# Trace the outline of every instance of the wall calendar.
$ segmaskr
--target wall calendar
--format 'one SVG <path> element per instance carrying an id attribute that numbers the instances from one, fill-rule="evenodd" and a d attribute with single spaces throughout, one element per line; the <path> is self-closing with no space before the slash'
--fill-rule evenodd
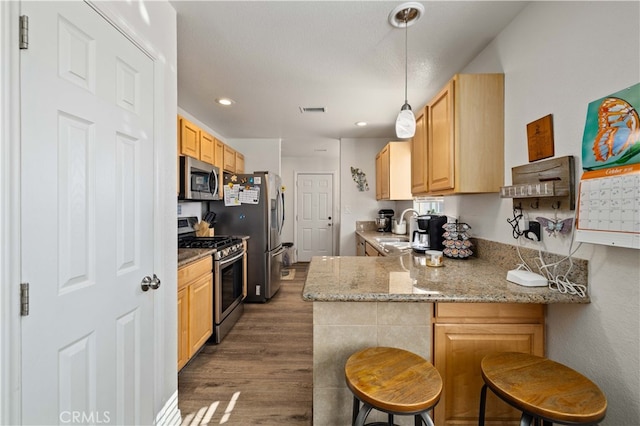
<path id="1" fill-rule="evenodd" d="M 577 241 L 640 249 L 640 119 L 638 115 L 640 104 L 640 83 L 590 103 L 588 109 L 582 145 L 582 163 L 584 171 L 579 184 L 575 231 Z"/>

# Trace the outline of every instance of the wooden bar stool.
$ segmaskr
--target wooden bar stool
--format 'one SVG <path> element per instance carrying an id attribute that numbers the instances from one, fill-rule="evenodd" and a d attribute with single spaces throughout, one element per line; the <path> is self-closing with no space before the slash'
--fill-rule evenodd
<path id="1" fill-rule="evenodd" d="M 481 363 L 481 372 L 485 383 L 481 391 L 479 425 L 484 426 L 486 395 L 487 387 L 501 399 L 522 412 L 521 426 L 537 424 L 541 421 L 545 425 L 556 423 L 574 425 L 587 425 L 596 424 L 604 418 L 607 406 L 606 397 L 593 382 L 573 369 L 548 359 L 528 354 L 507 352 L 491 354 L 484 357 Z"/>
<path id="2" fill-rule="evenodd" d="M 388 425 L 393 425 L 393 415 L 415 415 L 415 425 L 420 426 L 424 423 L 429 426 L 433 426 L 433 422 L 427 412 L 436 405 L 440 398 L 443 384 L 439 373 L 432 364 L 414 353 L 401 349 L 386 347 L 372 347 L 357 352 L 350 356 L 345 365 L 345 376 L 347 385 L 354 395 L 352 424 L 356 426 L 362 426 L 371 410 L 376 409 L 388 414 Z"/>

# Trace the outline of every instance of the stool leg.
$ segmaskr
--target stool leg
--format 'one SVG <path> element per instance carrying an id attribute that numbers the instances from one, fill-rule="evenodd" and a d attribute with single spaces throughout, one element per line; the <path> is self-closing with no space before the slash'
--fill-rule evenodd
<path id="1" fill-rule="evenodd" d="M 355 425 L 356 419 L 358 414 L 360 410 L 360 403 L 357 397 L 354 396 L 353 400 L 352 419 L 352 425 Z"/>
<path id="2" fill-rule="evenodd" d="M 388 426 L 394 426 L 393 420 L 394 422 L 394 418 L 393 414 L 388 413 Z"/>
<path id="3" fill-rule="evenodd" d="M 434 424 L 432 420 L 429 415 L 425 412 L 422 412 L 418 415 L 416 415 L 416 419 L 415 426 L 421 426 L 420 417 L 426 426 L 434 426 Z"/>
<path id="4" fill-rule="evenodd" d="M 529 426 L 533 425 L 534 419 L 532 415 L 523 412 L 521 417 L 520 426 Z"/>
<path id="5" fill-rule="evenodd" d="M 364 426 L 364 421 L 365 423 L 366 418 L 372 409 L 373 407 L 367 403 L 363 403 L 356 420 L 354 424 L 354 426 Z"/>
<path id="6" fill-rule="evenodd" d="M 484 426 L 485 418 L 486 395 L 487 390 L 487 386 L 488 385 L 484 384 L 481 390 L 480 402 L 479 415 L 479 423 L 478 421 L 479 426 Z"/>

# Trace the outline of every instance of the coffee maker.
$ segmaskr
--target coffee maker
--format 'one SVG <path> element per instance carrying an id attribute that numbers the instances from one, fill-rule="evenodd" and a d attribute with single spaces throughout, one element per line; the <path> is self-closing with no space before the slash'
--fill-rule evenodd
<path id="1" fill-rule="evenodd" d="M 378 211 L 378 220 L 376 220 L 378 227 L 378 232 L 391 232 L 393 219 L 394 215 L 394 210 L 390 209 L 382 209 Z"/>
<path id="2" fill-rule="evenodd" d="M 422 215 L 417 217 L 418 230 L 414 231 L 412 238 L 412 246 L 415 252 L 423 252 L 427 250 L 444 250 L 444 240 L 443 235 L 444 231 L 442 227 L 447 221 L 447 217 L 439 215 Z"/>

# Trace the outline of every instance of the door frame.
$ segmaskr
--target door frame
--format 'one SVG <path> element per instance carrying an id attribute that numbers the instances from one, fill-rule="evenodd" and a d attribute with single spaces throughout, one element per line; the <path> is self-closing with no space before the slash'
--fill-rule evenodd
<path id="1" fill-rule="evenodd" d="M 298 247 L 298 234 L 297 230 L 298 220 L 298 197 L 297 193 L 299 177 L 301 175 L 326 175 L 331 176 L 332 182 L 332 231 L 331 231 L 333 243 L 332 244 L 332 256 L 334 256 L 338 253 L 337 249 L 339 242 L 337 239 L 338 231 L 340 224 L 339 216 L 335 213 L 338 211 L 338 200 L 336 188 L 336 177 L 337 173 L 334 171 L 294 171 L 294 179 L 295 187 L 293 203 L 294 215 L 293 237 L 295 247 Z M 296 259 L 297 257 L 297 248 L 296 249 Z"/>
<path id="2" fill-rule="evenodd" d="M 2 320 L 0 330 L 0 424 L 21 424 L 21 319 L 19 310 L 21 269 L 20 213 L 21 209 L 20 153 L 21 149 L 20 120 L 20 53 L 17 48 L 21 2 L 0 2 L 0 59 L 3 65 L 0 72 L 0 311 Z M 85 0 L 86 4 L 119 31 L 152 59 L 154 70 L 154 198 L 154 272 L 162 279 L 164 290 L 154 293 L 154 376 L 153 417 L 161 422 L 180 416 L 177 406 L 177 373 L 174 382 L 167 383 L 168 366 L 176 364 L 177 354 L 166 353 L 167 343 L 176 342 L 177 337 L 166 334 L 175 328 L 176 321 L 169 314 L 175 311 L 176 291 L 172 291 L 177 281 L 177 258 L 169 253 L 175 253 L 175 239 L 170 237 L 175 225 L 175 195 L 174 185 L 176 181 L 175 168 L 176 145 L 168 140 L 176 133 L 176 120 L 166 120 L 177 113 L 177 107 L 167 107 L 164 103 L 178 99 L 168 90 L 167 79 L 171 77 L 167 68 L 176 64 L 166 64 L 161 49 L 156 50 L 153 41 L 135 32 L 135 28 L 121 12 L 107 3 L 95 3 Z M 174 389 L 173 395 L 167 395 L 167 388 Z M 177 80 L 169 85 L 177 90 Z"/>

